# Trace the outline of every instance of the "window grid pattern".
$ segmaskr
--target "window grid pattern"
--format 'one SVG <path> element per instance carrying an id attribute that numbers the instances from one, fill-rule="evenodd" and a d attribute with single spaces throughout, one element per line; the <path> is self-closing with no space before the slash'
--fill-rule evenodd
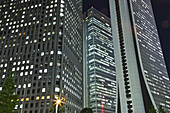
<path id="1" fill-rule="evenodd" d="M 68 107 L 66 104 L 66 111 L 68 110 L 72 112 L 79 112 L 82 107 L 82 94 L 79 92 L 82 92 L 82 68 L 81 64 L 82 60 L 81 43 L 82 38 L 81 34 L 82 30 L 81 19 L 81 0 L 77 0 L 75 1 L 69 0 L 66 2 L 63 0 L 58 1 L 58 0 L 13 0 L 9 1 L 0 1 L 0 67 L 0 90 L 2 90 L 2 86 L 5 80 L 10 74 L 10 72 L 14 72 L 13 76 L 16 83 L 17 88 L 15 93 L 19 95 L 18 104 L 15 108 L 18 112 L 31 113 L 49 113 L 49 108 L 52 104 L 51 99 L 54 99 L 54 94 L 58 94 L 67 99 L 68 96 Z M 79 24 L 74 23 L 78 26 L 74 27 L 74 31 L 77 31 L 78 36 L 74 35 L 72 39 L 74 41 L 78 42 L 68 45 L 67 40 L 63 41 L 64 37 L 69 37 L 69 33 L 66 33 L 66 27 L 65 27 L 67 19 L 65 13 L 69 10 L 73 11 L 73 8 L 77 17 L 73 18 L 76 19 Z M 68 63 L 67 61 L 63 60 L 66 56 L 74 66 L 74 68 L 68 72 L 73 74 L 71 76 L 74 83 L 71 88 L 76 90 L 75 92 L 71 91 L 68 93 L 63 90 L 64 85 L 65 83 L 61 81 L 63 74 L 62 75 L 63 70 Z M 73 49 L 73 45 L 78 48 L 78 50 L 66 51 L 65 46 L 69 49 Z M 74 52 L 75 58 L 70 57 L 71 52 Z M 74 104 L 69 101 L 69 97 L 73 98 Z M 73 27 L 68 26 L 73 30 Z M 68 83 L 69 88 L 71 83 Z M 79 83 L 77 86 L 77 82 Z"/>
<path id="2" fill-rule="evenodd" d="M 158 107 L 159 107 L 159 105 L 163 106 L 166 112 L 170 112 L 170 87 L 169 83 L 170 83 L 163 55 L 161 47 L 157 29 L 156 26 L 154 16 L 152 9 L 151 2 L 146 0 L 139 1 L 135 0 L 132 0 L 133 11 L 133 15 L 135 20 L 135 25 L 137 33 L 137 36 L 139 44 L 142 61 L 144 69 L 145 76 L 146 76 L 149 87 L 153 96 L 155 102 Z"/>
<path id="3" fill-rule="evenodd" d="M 85 39 L 86 37 L 86 44 L 87 62 L 87 72 L 89 100 L 89 107 L 93 109 L 94 113 L 104 112 L 105 113 L 111 113 L 115 112 L 116 100 L 116 80 L 115 69 L 114 56 L 113 41 L 111 33 L 110 20 L 105 16 L 93 8 L 92 8 L 87 11 L 87 14 L 85 18 L 85 23 L 87 27 L 86 29 L 87 33 Z"/>

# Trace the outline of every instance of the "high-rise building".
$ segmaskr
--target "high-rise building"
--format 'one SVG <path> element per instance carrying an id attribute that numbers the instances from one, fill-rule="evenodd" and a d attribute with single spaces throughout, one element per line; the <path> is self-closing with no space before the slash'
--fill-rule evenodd
<path id="1" fill-rule="evenodd" d="M 153 104 L 156 109 L 161 105 L 166 112 L 169 113 L 170 111 L 170 83 L 162 51 L 156 26 L 153 12 L 151 2 L 150 0 L 110 0 L 110 7 L 112 26 L 113 27 L 112 31 L 114 39 L 113 43 L 114 43 L 116 70 L 118 91 L 117 96 L 117 113 L 149 113 L 149 110 Z"/>
<path id="2" fill-rule="evenodd" d="M 58 95 L 66 99 L 67 101 L 64 106 L 67 113 L 79 113 L 83 106 L 83 99 L 82 88 L 83 84 L 82 73 L 83 72 L 82 49 L 83 38 L 82 37 L 82 0 L 1 0 L 0 3 L 0 90 L 2 90 L 2 86 L 5 80 L 9 75 L 11 71 L 14 73 L 13 76 L 17 87 L 16 92 L 19 96 L 19 103 L 16 107 L 19 113 L 49 113 L 49 109 L 52 103 L 51 99 L 54 99 L 54 95 Z"/>
<path id="3" fill-rule="evenodd" d="M 83 40 L 84 44 L 84 56 L 84 107 L 88 107 L 93 109 L 94 113 L 113 113 L 115 112 L 116 104 L 116 83 L 115 68 L 114 57 L 113 40 L 111 32 L 111 26 L 110 19 L 95 9 L 91 8 L 85 13 L 84 26 L 83 28 L 84 32 Z"/>

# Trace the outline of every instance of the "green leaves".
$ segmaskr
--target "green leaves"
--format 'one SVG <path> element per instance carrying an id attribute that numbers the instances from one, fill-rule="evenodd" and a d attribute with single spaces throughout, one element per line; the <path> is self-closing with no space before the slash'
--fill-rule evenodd
<path id="1" fill-rule="evenodd" d="M 166 113 L 162 107 L 163 106 L 159 106 L 159 109 L 157 110 L 153 107 L 155 106 L 151 106 L 151 111 L 150 109 L 149 113 Z"/>
<path id="2" fill-rule="evenodd" d="M 159 106 L 158 113 L 166 113 L 162 107 L 163 106 Z"/>
<path id="3" fill-rule="evenodd" d="M 14 96 L 15 88 L 16 90 L 15 85 L 13 78 L 11 77 L 7 78 L 6 79 L 6 80 L 2 88 L 2 91 L 0 91 L 0 113 L 18 113 L 14 111 L 14 108 L 16 104 L 17 106 L 17 101 L 18 97 L 19 96 L 15 95 Z"/>
<path id="4" fill-rule="evenodd" d="M 93 113 L 92 109 L 90 108 L 86 108 L 82 109 L 80 113 Z"/>
<path id="5" fill-rule="evenodd" d="M 62 102 L 59 106 L 58 104 L 58 113 L 64 113 L 65 111 L 65 107 L 63 103 Z M 55 110 L 55 106 L 57 106 L 53 103 L 50 108 L 50 112 L 54 111 Z"/>
<path id="6" fill-rule="evenodd" d="M 157 113 L 157 111 L 152 104 L 151 109 L 150 111 L 149 109 L 149 113 Z"/>
<path id="7" fill-rule="evenodd" d="M 65 112 L 65 108 L 63 102 L 60 106 L 59 104 L 58 111 L 58 113 L 64 113 Z"/>

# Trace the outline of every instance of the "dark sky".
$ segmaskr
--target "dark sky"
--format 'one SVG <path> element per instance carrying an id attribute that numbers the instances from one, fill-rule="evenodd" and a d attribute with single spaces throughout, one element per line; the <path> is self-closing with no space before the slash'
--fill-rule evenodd
<path id="1" fill-rule="evenodd" d="M 155 16 L 157 26 L 159 34 L 162 47 L 163 52 L 169 75 L 170 75 L 170 0 L 150 0 L 152 1 L 153 9 Z M 110 16 L 109 11 L 109 0 L 83 0 L 83 9 L 84 13 L 86 11 L 92 6 L 103 13 L 108 16 Z"/>

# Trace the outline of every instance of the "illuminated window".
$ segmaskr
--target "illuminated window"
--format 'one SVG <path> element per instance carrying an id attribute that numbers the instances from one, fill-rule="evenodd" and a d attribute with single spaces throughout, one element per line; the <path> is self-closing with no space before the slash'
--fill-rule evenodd
<path id="1" fill-rule="evenodd" d="M 39 73 L 42 73 L 42 70 L 39 70 Z"/>
<path id="2" fill-rule="evenodd" d="M 45 99 L 45 96 L 42 96 L 41 98 L 42 100 Z"/>
<path id="3" fill-rule="evenodd" d="M 54 51 L 51 51 L 50 54 L 54 54 Z"/>
<path id="4" fill-rule="evenodd" d="M 29 60 L 27 60 L 27 63 L 29 63 Z"/>
<path id="5" fill-rule="evenodd" d="M 33 65 L 32 64 L 30 68 L 33 69 Z"/>
<path id="6" fill-rule="evenodd" d="M 23 88 L 26 88 L 26 84 L 25 85 L 24 83 Z"/>
<path id="7" fill-rule="evenodd" d="M 60 90 L 60 88 L 56 87 L 55 90 L 55 92 L 59 92 Z"/>
<path id="8" fill-rule="evenodd" d="M 21 70 L 24 70 L 24 66 L 23 67 L 22 65 Z"/>
<path id="9" fill-rule="evenodd" d="M 13 68 L 12 71 L 15 71 L 15 68 Z"/>
<path id="10" fill-rule="evenodd" d="M 42 88 L 42 92 L 45 92 L 46 89 L 44 88 Z"/>
<path id="11" fill-rule="evenodd" d="M 20 76 L 23 76 L 23 72 L 22 73 L 21 71 Z"/>
<path id="12" fill-rule="evenodd" d="M 47 73 L 47 69 L 44 69 L 44 73 Z"/>
<path id="13" fill-rule="evenodd" d="M 19 60 L 18 64 L 19 66 L 21 62 Z"/>
<path id="14" fill-rule="evenodd" d="M 21 97 L 21 101 L 24 101 L 23 97 L 22 99 Z"/>
<path id="15" fill-rule="evenodd" d="M 29 82 L 28 87 L 31 87 L 31 83 L 30 84 Z"/>
<path id="16" fill-rule="evenodd" d="M 39 100 L 40 99 L 38 95 L 36 98 L 36 100 Z"/>
<path id="17" fill-rule="evenodd" d="M 53 62 L 50 62 L 50 66 L 54 65 L 53 64 Z"/>
<path id="18" fill-rule="evenodd" d="M 29 98 L 26 98 L 26 101 L 29 101 Z"/>
<path id="19" fill-rule="evenodd" d="M 47 99 L 50 99 L 50 96 L 48 94 Z"/>
<path id="20" fill-rule="evenodd" d="M 5 75 L 3 75 L 2 78 L 5 78 Z"/>
<path id="21" fill-rule="evenodd" d="M 19 71 L 20 67 L 17 67 L 17 71 Z"/>

